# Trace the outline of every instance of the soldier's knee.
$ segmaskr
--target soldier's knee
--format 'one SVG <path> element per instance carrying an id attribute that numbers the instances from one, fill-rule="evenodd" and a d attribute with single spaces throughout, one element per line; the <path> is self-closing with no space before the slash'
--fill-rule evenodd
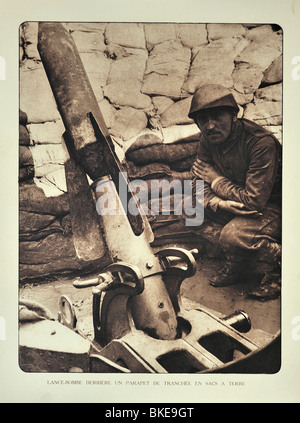
<path id="1" fill-rule="evenodd" d="M 233 220 L 226 224 L 222 230 L 220 235 L 219 242 L 222 248 L 226 250 L 230 250 L 236 247 L 238 247 L 237 236 L 238 229 L 237 225 L 234 221 L 234 218 Z"/>

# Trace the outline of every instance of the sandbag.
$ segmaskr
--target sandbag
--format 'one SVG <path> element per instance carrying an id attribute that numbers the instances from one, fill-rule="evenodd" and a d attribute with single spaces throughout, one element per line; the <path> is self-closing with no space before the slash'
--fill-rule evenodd
<path id="1" fill-rule="evenodd" d="M 246 33 L 246 28 L 241 24 L 233 24 L 227 23 L 225 24 L 207 24 L 207 28 L 208 38 L 211 42 L 212 41 L 224 38 L 236 38 L 244 36 Z"/>
<path id="2" fill-rule="evenodd" d="M 262 82 L 263 74 L 263 70 L 259 67 L 251 66 L 247 63 L 239 63 L 233 71 L 232 76 L 234 87 L 234 89 L 242 94 L 251 95 L 258 89 Z"/>
<path id="3" fill-rule="evenodd" d="M 251 103 L 246 106 L 244 113 L 244 118 L 251 120 L 258 124 L 262 126 L 266 126 L 270 125 L 273 126 L 277 126 L 282 124 L 282 103 L 278 101 L 267 101 L 258 99 L 255 103 Z"/>
<path id="4" fill-rule="evenodd" d="M 262 82 L 265 84 L 272 84 L 277 83 L 282 81 L 283 75 L 283 58 L 281 54 L 280 56 L 275 59 L 268 68 L 264 71 Z"/>
<path id="5" fill-rule="evenodd" d="M 132 138 L 138 134 L 146 128 L 148 122 L 146 114 L 141 110 L 137 110 L 131 107 L 125 107 L 116 111 L 114 122 L 110 131 L 111 135 L 126 141 Z"/>
<path id="6" fill-rule="evenodd" d="M 129 160 L 141 165 L 156 162 L 161 162 L 169 164 L 185 159 L 195 154 L 197 147 L 197 141 L 192 142 L 167 144 L 155 145 L 148 148 L 140 149 L 135 151 L 127 152 L 126 156 Z"/>
<path id="7" fill-rule="evenodd" d="M 26 113 L 24 111 L 20 110 L 19 111 L 19 124 L 22 125 L 26 126 L 28 122 L 28 118 Z"/>
<path id="8" fill-rule="evenodd" d="M 33 162 L 35 167 L 35 173 L 36 177 L 40 177 L 59 169 L 63 166 L 67 158 L 67 156 L 62 144 L 37 144 L 37 145 L 29 147 L 33 158 Z"/>
<path id="9" fill-rule="evenodd" d="M 144 29 L 142 24 L 136 23 L 109 23 L 106 28 L 105 35 L 106 44 L 116 44 L 122 46 L 134 48 L 145 48 L 145 42 Z"/>
<path id="10" fill-rule="evenodd" d="M 206 24 L 189 24 L 175 24 L 176 31 L 177 37 L 183 45 L 187 47 L 192 48 L 196 46 L 204 45 L 208 44 L 207 35 Z"/>
<path id="11" fill-rule="evenodd" d="M 167 144 L 179 142 L 188 142 L 195 141 L 199 140 L 200 131 L 197 125 L 193 123 L 188 125 L 173 125 L 169 127 L 165 128 L 160 127 L 160 130 L 145 129 L 135 136 L 128 140 L 124 148 L 125 152 L 130 151 L 136 150 L 140 148 L 147 147 L 151 145 L 165 143 Z"/>
<path id="12" fill-rule="evenodd" d="M 153 24 L 147 24 L 147 22 L 144 26 L 145 35 L 147 48 L 150 52 L 157 44 L 160 44 L 166 41 L 176 40 L 176 28 L 174 24 L 167 24 L 169 25 L 157 23 Z"/>
<path id="13" fill-rule="evenodd" d="M 116 113 L 116 109 L 113 106 L 108 100 L 104 99 L 100 101 L 99 100 L 98 104 L 103 117 L 105 123 L 108 129 L 110 129 L 113 125 L 115 118 Z"/>
<path id="14" fill-rule="evenodd" d="M 262 100 L 271 101 L 277 101 L 282 102 L 283 92 L 283 84 L 281 83 L 277 83 L 279 84 L 274 84 L 260 89 L 256 91 L 255 96 L 260 99 Z"/>
<path id="15" fill-rule="evenodd" d="M 103 100 L 103 88 L 107 83 L 108 76 L 110 71 L 111 61 L 102 51 L 98 51 L 88 52 L 84 51 L 79 54 L 88 77 L 97 100 L 98 101 Z"/>
<path id="16" fill-rule="evenodd" d="M 20 123 L 19 128 L 19 145 L 25 146 L 29 146 L 30 144 L 30 136 L 28 131 L 25 125 L 21 125 Z"/>
<path id="17" fill-rule="evenodd" d="M 165 128 L 162 128 L 161 133 L 162 131 L 162 137 L 164 141 L 164 143 L 184 142 L 193 141 L 198 141 L 199 139 L 200 131 L 197 125 L 194 123 L 195 124 L 183 125 L 173 125 L 169 127 Z"/>
<path id="18" fill-rule="evenodd" d="M 139 136 L 130 144 L 130 145 L 126 150 L 126 154 L 131 152 L 134 151 L 145 148 L 145 147 L 149 147 L 153 145 L 157 145 L 157 144 L 161 145 L 163 142 L 162 138 L 155 134 L 150 131 L 146 132 Z"/>
<path id="19" fill-rule="evenodd" d="M 50 85 L 43 67 L 40 65 L 32 69 L 23 70 L 21 67 L 20 76 L 20 108 L 25 111 L 28 117 L 28 123 L 32 123 L 52 121 L 60 120 L 60 115 L 57 108 Z"/>
<path id="20" fill-rule="evenodd" d="M 34 178 L 34 166 L 30 166 L 30 165 L 28 166 L 24 166 L 19 168 L 19 182 L 22 183 L 28 182 Z"/>
<path id="21" fill-rule="evenodd" d="M 199 238 L 197 236 L 194 231 L 192 231 L 190 227 L 186 226 L 183 221 L 177 221 L 170 225 L 166 225 L 158 227 L 153 227 L 154 240 L 151 244 L 152 247 L 171 245 L 179 246 L 186 245 L 191 245 L 193 248 L 198 247 Z"/>
<path id="22" fill-rule="evenodd" d="M 171 170 L 179 172 L 183 172 L 190 171 L 192 166 L 195 162 L 197 155 L 195 150 L 195 153 L 192 155 L 183 160 L 182 159 L 174 162 L 170 164 L 170 166 Z"/>
<path id="23" fill-rule="evenodd" d="M 40 60 L 41 60 L 39 52 L 36 44 L 28 43 L 24 43 L 24 49 L 25 55 L 28 59 L 32 59 L 37 61 Z"/>
<path id="24" fill-rule="evenodd" d="M 104 36 L 102 32 L 100 31 L 90 32 L 74 30 L 71 34 L 78 50 L 78 52 L 87 52 L 104 51 L 105 47 Z"/>
<path id="25" fill-rule="evenodd" d="M 152 214 L 156 215 L 169 216 L 176 216 L 179 220 L 179 215 L 174 211 L 179 209 L 177 207 L 181 207 L 183 195 L 180 192 L 180 184 L 178 190 L 179 194 L 173 194 L 171 189 L 169 187 L 161 192 L 159 193 L 159 197 L 157 197 L 156 193 L 154 188 L 151 193 L 149 198 L 148 207 Z M 165 185 L 168 186 L 168 184 Z"/>
<path id="26" fill-rule="evenodd" d="M 251 43 L 235 58 L 235 63 L 247 63 L 251 66 L 258 67 L 261 69 L 266 70 L 274 60 L 280 56 L 282 52 L 282 34 L 277 33 L 272 31 L 268 31 L 265 35 L 266 36 L 253 39 Z M 259 31 L 261 31 L 265 28 L 261 27 Z"/>
<path id="27" fill-rule="evenodd" d="M 172 225 L 181 221 L 180 217 L 177 216 L 173 214 L 168 215 L 164 215 L 160 214 L 158 215 L 151 215 L 151 219 L 149 219 L 150 224 L 153 231 L 154 230 L 159 229 L 165 227 L 169 227 L 170 233 L 172 230 Z"/>
<path id="28" fill-rule="evenodd" d="M 145 165 L 139 166 L 130 161 L 126 161 L 125 165 L 128 175 L 128 177 L 132 180 L 140 179 L 144 180 L 149 179 L 156 179 L 164 177 L 170 176 L 171 174 L 170 166 L 164 163 L 152 163 Z"/>
<path id="29" fill-rule="evenodd" d="M 169 127 L 173 125 L 186 124 L 191 124 L 195 122 L 187 116 L 188 115 L 190 108 L 192 97 L 193 96 L 189 96 L 189 97 L 183 100 L 174 103 L 167 109 L 161 114 L 160 119 L 161 125 L 164 127 Z"/>
<path id="30" fill-rule="evenodd" d="M 152 99 L 153 104 L 158 115 L 160 115 L 171 106 L 174 102 L 172 99 L 164 96 L 153 96 Z"/>
<path id="31" fill-rule="evenodd" d="M 38 22 L 26 22 L 21 25 L 21 36 L 23 39 L 23 47 L 25 52 L 25 56 L 30 59 L 39 60 L 41 60 L 40 55 L 37 48 L 38 34 Z"/>
<path id="32" fill-rule="evenodd" d="M 63 229 L 60 223 L 60 220 L 55 216 L 47 214 L 41 214 L 33 212 L 19 210 L 19 241 L 36 241 L 40 240 L 53 233 L 57 233 L 58 232 L 62 233 Z"/>
<path id="33" fill-rule="evenodd" d="M 110 102 L 116 106 L 124 106 L 131 107 L 137 109 L 147 110 L 152 108 L 152 103 L 150 97 L 140 92 L 142 84 L 138 79 L 134 80 L 126 80 L 126 84 L 124 84 L 124 80 L 120 80 L 104 87 L 103 91 L 105 96 L 110 100 Z"/>
<path id="34" fill-rule="evenodd" d="M 232 75 L 235 89 L 242 93 L 254 92 L 260 85 L 262 81 L 264 73 L 274 61 L 276 59 L 282 54 L 282 35 L 268 30 L 264 38 L 254 38 L 250 44 L 235 58 L 236 65 Z M 262 26 L 260 31 L 265 30 Z"/>
<path id="35" fill-rule="evenodd" d="M 82 274 L 83 272 L 100 271 L 112 262 L 107 254 L 100 259 L 93 261 L 81 261 L 77 257 L 72 236 L 67 236 L 61 233 L 53 233 L 38 241 L 26 241 L 20 242 L 19 247 L 20 252 L 19 257 L 19 273 L 20 281 L 22 282 L 28 279 L 34 280 L 40 278 L 52 277 L 56 275 L 60 276 L 64 274 Z"/>
<path id="36" fill-rule="evenodd" d="M 71 258 L 76 257 L 76 254 L 74 246 L 72 237 L 63 235 L 62 233 L 53 233 L 48 236 L 38 241 L 24 241 L 20 243 L 19 260 L 20 264 L 38 264 L 53 263 L 58 260 L 59 262 L 65 258 Z"/>
<path id="37" fill-rule="evenodd" d="M 32 282 L 35 281 L 39 282 L 42 280 L 51 280 L 55 277 L 59 278 L 65 275 L 69 277 L 71 276 L 81 276 L 86 273 L 87 274 L 99 272 L 111 263 L 107 256 L 106 256 L 99 260 L 92 262 L 82 262 L 75 256 L 73 257 L 63 258 L 59 258 L 52 262 L 48 263 L 26 264 L 28 263 L 19 263 L 19 275 L 20 283 Z M 69 248 L 70 244 L 65 243 L 65 248 Z"/>
<path id="38" fill-rule="evenodd" d="M 63 26 L 71 33 L 75 31 L 92 32 L 101 31 L 103 34 L 107 25 L 106 23 L 98 22 L 68 22 L 66 23 L 62 23 Z"/>
<path id="39" fill-rule="evenodd" d="M 187 79 L 183 86 L 183 91 L 193 94 L 197 88 L 205 84 L 211 84 L 209 83 L 219 84 L 229 88 L 233 87 L 232 74 L 235 66 L 234 62 L 235 58 L 245 46 L 250 42 L 244 39 L 225 38 L 219 40 L 213 41 L 207 45 L 198 47 L 193 49 L 193 56 L 191 65 Z"/>
<path id="40" fill-rule="evenodd" d="M 20 145 L 19 148 L 19 167 L 26 166 L 33 166 L 34 164 L 33 156 L 29 147 L 25 145 Z"/>
<path id="41" fill-rule="evenodd" d="M 136 80 L 142 82 L 144 77 L 144 73 L 146 66 L 146 62 L 148 58 L 147 50 L 138 50 L 136 53 L 125 57 L 121 57 L 120 59 L 112 61 L 111 64 L 109 75 L 107 80 L 107 84 L 113 84 L 121 81 L 125 81 Z"/>
<path id="42" fill-rule="evenodd" d="M 161 95 L 173 98 L 181 98 L 181 89 L 188 72 L 190 64 L 191 53 L 190 49 L 183 46 L 177 41 L 167 41 L 155 46 L 151 52 L 148 59 L 147 64 L 142 92 L 149 95 Z"/>
<path id="43" fill-rule="evenodd" d="M 41 123 L 36 123 L 27 125 L 28 131 L 30 138 L 30 145 L 41 144 L 62 144 L 62 136 L 65 131 L 65 128 L 61 119 L 56 121 Z"/>
<path id="44" fill-rule="evenodd" d="M 34 181 L 39 187 L 43 189 L 44 192 L 47 197 L 51 197 L 58 196 L 67 191 L 65 168 L 63 165 L 52 165 L 53 171 L 50 166 L 48 168 L 49 172 L 41 176 L 35 177 Z"/>
<path id="45" fill-rule="evenodd" d="M 182 97 L 182 93 L 181 89 L 184 82 L 184 77 L 177 75 L 161 75 L 157 73 L 149 73 L 145 78 L 144 83 L 142 87 L 142 91 L 143 93 L 151 96 L 156 95 L 163 96 L 167 96 L 173 99 L 178 99 Z"/>
<path id="46" fill-rule="evenodd" d="M 181 188 L 182 191 L 184 182 L 185 179 L 190 179 L 185 172 L 178 172 L 170 170 L 169 174 L 162 175 L 164 174 L 158 175 L 153 175 L 149 178 L 147 174 L 144 178 L 140 178 L 144 181 L 143 182 L 142 190 L 146 190 L 149 194 L 163 196 L 161 195 L 169 194 L 170 190 L 173 190 L 174 186 L 177 189 Z M 149 167 L 146 164 L 145 168 Z M 176 181 L 176 184 L 173 182 Z"/>
<path id="47" fill-rule="evenodd" d="M 66 193 L 60 195 L 55 197 L 46 197 L 43 190 L 34 183 L 29 184 L 23 184 L 19 186 L 19 211 L 25 211 L 34 213 L 51 215 L 58 216 L 62 216 L 69 213 L 69 207 L 68 194 Z"/>
<path id="48" fill-rule="evenodd" d="M 243 117 L 243 107 L 247 104 L 253 101 L 254 96 L 254 92 L 252 90 L 248 93 L 242 93 L 235 90 L 233 86 L 233 89 L 231 89 L 231 92 L 234 97 L 236 102 L 238 105 L 240 110 L 238 116 L 239 117 Z"/>
<path id="49" fill-rule="evenodd" d="M 259 41 L 271 38 L 274 36 L 274 32 L 272 27 L 273 26 L 268 24 L 264 24 L 262 25 L 255 25 L 253 28 L 249 27 L 249 31 L 245 32 L 245 37 L 251 41 Z M 276 35 L 276 30 L 275 33 Z"/>

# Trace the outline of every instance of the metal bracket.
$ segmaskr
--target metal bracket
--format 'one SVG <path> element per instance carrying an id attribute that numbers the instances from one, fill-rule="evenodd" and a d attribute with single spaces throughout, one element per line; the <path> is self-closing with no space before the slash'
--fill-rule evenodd
<path id="1" fill-rule="evenodd" d="M 72 330 L 76 330 L 77 320 L 75 310 L 73 305 L 71 301 L 67 296 L 64 295 L 60 297 L 59 302 L 59 306 L 60 310 L 58 314 L 58 321 L 65 326 Z"/>
<path id="2" fill-rule="evenodd" d="M 177 247 L 170 247 L 159 251 L 156 254 L 159 256 L 163 263 L 165 270 L 163 277 L 164 282 L 172 302 L 174 309 L 177 315 L 179 312 L 181 307 L 180 286 L 184 279 L 191 277 L 196 273 L 197 268 L 196 261 L 194 255 L 198 253 L 198 250 L 193 250 L 189 251 L 185 249 Z"/>
<path id="3" fill-rule="evenodd" d="M 108 283 L 103 282 L 93 289 L 93 310 L 94 340 L 103 346 L 106 345 L 113 339 L 117 339 L 129 332 L 134 325 L 132 320 L 128 303 L 129 298 L 142 293 L 144 289 L 144 279 L 140 269 L 135 266 L 120 262 L 109 265 L 104 271 L 112 275 L 112 282 Z"/>

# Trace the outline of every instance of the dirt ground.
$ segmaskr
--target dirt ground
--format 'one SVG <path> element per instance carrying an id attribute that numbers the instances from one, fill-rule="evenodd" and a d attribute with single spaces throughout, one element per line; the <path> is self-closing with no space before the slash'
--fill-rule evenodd
<path id="1" fill-rule="evenodd" d="M 182 285 L 182 296 L 187 299 L 191 300 L 200 305 L 222 315 L 228 315 L 232 313 L 236 310 L 242 310 L 247 313 L 250 318 L 253 329 L 259 329 L 273 335 L 280 329 L 281 305 L 281 298 L 273 300 L 265 301 L 254 300 L 247 295 L 250 288 L 257 284 L 257 280 L 253 279 L 242 281 L 237 285 L 220 288 L 215 288 L 209 284 L 209 279 L 222 263 L 218 260 L 205 258 L 198 261 L 197 265 L 198 269 L 197 273 L 191 278 L 185 280 Z"/>
<path id="2" fill-rule="evenodd" d="M 217 288 L 209 285 L 209 278 L 221 264 L 220 260 L 205 258 L 201 258 L 197 260 L 197 272 L 193 277 L 184 280 L 181 286 L 182 301 L 183 307 L 187 309 L 201 307 L 209 310 L 218 316 L 230 314 L 236 310 L 242 310 L 247 313 L 250 318 L 254 330 L 258 329 L 265 332 L 270 335 L 274 335 L 280 328 L 280 312 L 281 302 L 280 298 L 263 302 L 254 300 L 247 296 L 247 291 L 251 285 L 251 281 L 241 283 L 231 287 Z M 54 318 L 57 319 L 59 308 L 59 300 L 62 295 L 66 295 L 71 301 L 75 309 L 77 320 L 77 328 L 89 338 L 93 339 L 92 308 L 92 288 L 78 289 L 74 288 L 72 284 L 75 279 L 68 277 L 61 277 L 54 281 L 39 283 L 26 283 L 20 287 L 20 298 L 37 302 L 48 309 L 52 313 Z"/>

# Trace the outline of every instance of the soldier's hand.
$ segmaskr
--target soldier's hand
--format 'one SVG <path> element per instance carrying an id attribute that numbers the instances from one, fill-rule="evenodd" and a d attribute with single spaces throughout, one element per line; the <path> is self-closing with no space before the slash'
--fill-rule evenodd
<path id="1" fill-rule="evenodd" d="M 197 159 L 194 163 L 192 167 L 192 171 L 195 176 L 211 184 L 213 180 L 220 176 L 222 176 L 213 166 L 199 159 Z"/>
<path id="2" fill-rule="evenodd" d="M 262 214 L 255 210 L 245 210 L 245 205 L 242 203 L 230 200 L 221 200 L 219 203 L 218 207 L 223 210 L 237 215 L 248 216 L 258 216 Z"/>

